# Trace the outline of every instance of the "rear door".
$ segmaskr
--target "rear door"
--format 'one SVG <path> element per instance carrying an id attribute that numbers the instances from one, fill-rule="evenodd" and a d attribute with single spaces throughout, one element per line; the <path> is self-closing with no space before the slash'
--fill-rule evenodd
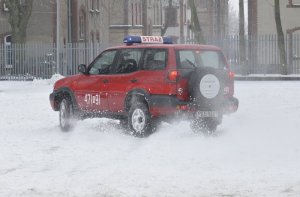
<path id="1" fill-rule="evenodd" d="M 146 48 L 143 56 L 141 62 L 141 70 L 139 74 L 136 78 L 140 83 L 140 87 L 148 92 L 153 95 L 174 95 L 176 92 L 176 83 L 168 79 L 168 74 L 172 69 L 174 70 L 176 63 L 171 57 L 174 56 L 168 48 L 162 48 L 156 47 L 158 48 Z"/>

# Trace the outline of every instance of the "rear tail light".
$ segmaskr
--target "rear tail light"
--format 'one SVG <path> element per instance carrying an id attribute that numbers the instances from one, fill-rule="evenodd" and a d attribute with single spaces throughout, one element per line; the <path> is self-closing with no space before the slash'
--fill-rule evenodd
<path id="1" fill-rule="evenodd" d="M 173 71 L 169 71 L 168 76 L 168 80 L 173 81 L 171 82 L 176 82 L 178 79 L 180 75 L 179 71 L 175 70 L 171 70 Z"/>
<path id="2" fill-rule="evenodd" d="M 229 90 L 227 94 L 228 95 L 233 95 L 234 93 L 234 81 L 235 73 L 231 71 L 230 71 L 228 75 L 229 75 L 229 83 L 228 81 Z"/>
<path id="3" fill-rule="evenodd" d="M 177 109 L 180 110 L 185 111 L 189 110 L 189 109 L 188 105 L 177 105 Z"/>
<path id="4" fill-rule="evenodd" d="M 235 73 L 231 71 L 229 73 L 229 77 L 230 79 L 234 79 L 235 75 Z"/>

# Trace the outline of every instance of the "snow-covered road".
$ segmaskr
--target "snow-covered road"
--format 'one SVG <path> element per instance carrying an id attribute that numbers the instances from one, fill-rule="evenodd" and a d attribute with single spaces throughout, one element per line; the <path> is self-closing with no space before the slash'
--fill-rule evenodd
<path id="1" fill-rule="evenodd" d="M 58 113 L 51 111 L 48 96 L 53 87 L 44 81 L 24 82 L 8 82 L 0 81 L 0 196 L 183 196 L 300 196 L 300 82 L 236 82 L 236 95 L 240 100 L 240 107 L 237 113 L 225 118 L 216 135 L 209 137 L 192 133 L 187 122 L 168 124 L 163 124 L 157 132 L 149 137 L 144 139 L 135 138 L 124 133 L 118 126 L 116 121 L 104 119 L 97 119 L 81 121 L 72 132 L 65 133 L 61 132 L 58 126 Z"/>

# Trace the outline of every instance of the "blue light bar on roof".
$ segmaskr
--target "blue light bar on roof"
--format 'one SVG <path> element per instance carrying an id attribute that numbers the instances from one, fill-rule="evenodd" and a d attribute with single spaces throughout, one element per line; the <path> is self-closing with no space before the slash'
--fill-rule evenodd
<path id="1" fill-rule="evenodd" d="M 128 45 L 130 45 L 136 43 L 154 44 L 172 44 L 172 39 L 170 37 L 152 36 L 126 36 L 123 41 L 125 43 Z"/>

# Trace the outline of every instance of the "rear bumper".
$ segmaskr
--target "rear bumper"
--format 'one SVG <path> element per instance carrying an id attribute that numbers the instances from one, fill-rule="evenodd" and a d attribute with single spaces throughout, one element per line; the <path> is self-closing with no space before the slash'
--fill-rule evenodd
<path id="1" fill-rule="evenodd" d="M 153 116 L 169 115 L 173 115 L 178 112 L 193 113 L 203 110 L 207 111 L 208 110 L 212 110 L 220 112 L 222 114 L 230 114 L 236 112 L 239 106 L 239 101 L 237 98 L 233 97 L 226 98 L 220 103 L 215 107 L 212 109 L 210 109 L 206 107 L 201 106 L 201 104 L 192 102 L 191 101 L 187 102 L 178 100 L 175 96 L 171 96 L 155 95 L 156 96 L 151 96 L 151 98 L 149 102 L 150 112 Z"/>
<path id="2" fill-rule="evenodd" d="M 228 114 L 233 113 L 237 111 L 239 106 L 239 101 L 238 99 L 234 97 L 231 97 L 225 101 L 222 106 L 223 110 L 224 115 L 225 114 Z"/>

